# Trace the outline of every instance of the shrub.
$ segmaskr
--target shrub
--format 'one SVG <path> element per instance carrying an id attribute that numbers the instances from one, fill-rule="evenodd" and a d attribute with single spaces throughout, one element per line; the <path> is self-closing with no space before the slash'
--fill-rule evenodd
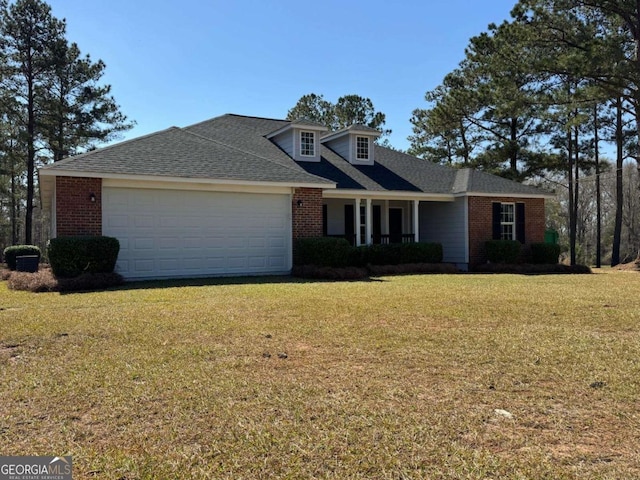
<path id="1" fill-rule="evenodd" d="M 513 240 L 490 240 L 485 243 L 485 248 L 488 261 L 492 263 L 496 263 L 513 264 L 517 263 L 520 257 L 521 250 L 521 246 L 520 242 Z"/>
<path id="2" fill-rule="evenodd" d="M 582 265 L 575 265 L 573 266 L 556 263 L 557 264 L 502 264 L 492 263 L 490 264 L 483 264 L 474 266 L 472 271 L 476 273 L 492 273 L 515 274 L 531 275 L 550 274 L 592 274 L 590 267 Z"/>
<path id="3" fill-rule="evenodd" d="M 352 249 L 348 241 L 343 238 L 317 237 L 300 239 L 296 241 L 294 251 L 294 265 L 313 265 L 321 267 L 341 267 L 348 266 Z"/>
<path id="4" fill-rule="evenodd" d="M 58 279 L 58 290 L 61 292 L 86 291 L 100 290 L 116 286 L 122 285 L 124 281 L 123 277 L 116 273 L 110 272 L 112 273 L 85 273 L 73 278 L 64 278 Z"/>
<path id="5" fill-rule="evenodd" d="M 75 277 L 83 273 L 113 273 L 119 250 L 119 242 L 116 238 L 103 236 L 77 236 L 75 237 L 59 237 L 50 240 L 48 246 L 48 257 L 54 275 L 58 277 Z"/>
<path id="6" fill-rule="evenodd" d="M 437 243 L 408 243 L 404 244 L 372 245 L 356 247 L 351 259 L 351 263 L 358 266 L 375 265 L 394 265 L 409 264 L 430 263 L 430 264 L 442 262 L 443 256 L 443 252 L 442 245 Z"/>
<path id="7" fill-rule="evenodd" d="M 292 269 L 292 275 L 296 277 L 313 279 L 336 280 L 359 280 L 368 278 L 368 274 L 367 269 L 355 267 L 321 267 L 314 265 L 302 265 L 296 266 Z"/>
<path id="8" fill-rule="evenodd" d="M 433 243 L 416 243 L 376 245 L 353 247 L 344 239 L 340 238 L 324 237 L 301 239 L 296 242 L 294 258 L 294 265 L 313 265 L 321 267 L 365 267 L 369 265 L 391 265 L 429 263 L 430 264 L 442 262 L 443 256 L 442 244 Z"/>
<path id="9" fill-rule="evenodd" d="M 531 262 L 534 264 L 554 264 L 558 263 L 559 256 L 561 252 L 561 245 L 544 243 L 533 243 L 531 246 Z"/>
<path id="10" fill-rule="evenodd" d="M 443 248 L 441 244 L 437 243 L 409 243 L 407 244 L 399 244 L 400 250 L 400 264 L 431 263 L 438 263 L 442 262 L 443 256 Z"/>
<path id="11" fill-rule="evenodd" d="M 10 270 L 16 270 L 16 258 L 19 256 L 32 255 L 30 256 L 37 255 L 39 260 L 41 256 L 41 252 L 39 247 L 32 245 L 16 245 L 5 248 L 3 254 L 7 265 Z"/>
<path id="12" fill-rule="evenodd" d="M 459 273 L 459 269 L 455 265 L 447 263 L 406 263 L 408 264 L 394 265 L 370 265 L 368 268 L 370 276 L 384 276 L 410 274 L 454 274 Z"/>

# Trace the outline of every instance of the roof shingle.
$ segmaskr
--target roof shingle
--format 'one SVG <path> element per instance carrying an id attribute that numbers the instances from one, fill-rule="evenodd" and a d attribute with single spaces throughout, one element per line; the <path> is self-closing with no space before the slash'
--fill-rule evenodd
<path id="1" fill-rule="evenodd" d="M 456 169 L 436 164 L 384 147 L 376 146 L 375 165 L 353 165 L 324 145 L 320 145 L 322 158 L 320 162 L 296 162 L 266 136 L 288 125 L 290 121 L 228 114 L 183 128 L 175 127 L 63 160 L 43 168 L 44 172 L 71 171 L 93 173 L 157 176 L 184 178 L 232 180 L 258 182 L 279 182 L 295 184 L 307 183 L 324 184 L 330 189 L 335 182 L 338 189 L 360 190 L 378 192 L 408 192 L 452 195 L 470 193 L 505 195 L 547 195 L 539 189 L 472 169 Z M 355 131 L 378 131 L 362 125 L 353 125 L 344 130 Z"/>

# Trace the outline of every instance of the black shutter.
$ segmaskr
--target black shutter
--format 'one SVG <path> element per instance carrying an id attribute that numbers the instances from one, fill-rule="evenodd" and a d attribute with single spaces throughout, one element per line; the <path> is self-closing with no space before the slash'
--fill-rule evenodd
<path id="1" fill-rule="evenodd" d="M 326 204 L 323 204 L 323 209 L 322 214 L 323 212 L 322 224 L 323 232 L 323 236 L 327 236 L 328 232 L 328 208 Z"/>
<path id="2" fill-rule="evenodd" d="M 495 201 L 492 205 L 492 238 L 495 240 L 501 240 L 501 209 L 502 211 L 501 203 Z"/>
<path id="3" fill-rule="evenodd" d="M 516 203 L 515 213 L 516 231 L 516 240 L 523 244 L 525 243 L 525 203 Z"/>

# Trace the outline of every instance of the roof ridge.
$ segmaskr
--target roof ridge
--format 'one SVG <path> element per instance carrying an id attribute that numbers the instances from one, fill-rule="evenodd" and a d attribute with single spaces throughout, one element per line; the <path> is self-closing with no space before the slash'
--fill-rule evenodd
<path id="1" fill-rule="evenodd" d="M 60 161 L 45 165 L 40 169 L 46 169 L 51 166 L 56 165 L 63 165 L 72 161 L 86 157 L 96 153 L 101 152 L 132 143 L 174 130 L 182 130 L 180 127 L 172 126 L 165 129 L 147 134 L 137 137 L 108 145 L 76 155 L 66 157 Z"/>
<path id="2" fill-rule="evenodd" d="M 280 121 L 291 122 L 293 121 L 281 118 L 263 117 L 259 116 L 245 115 L 232 113 L 228 113 L 222 116 L 232 116 L 246 118 L 265 120 L 276 121 Z"/>
<path id="3" fill-rule="evenodd" d="M 263 117 L 243 115 L 231 113 L 227 113 L 220 115 L 201 121 L 180 128 L 185 129 L 192 128 L 212 121 L 218 119 L 225 117 L 233 117 L 253 119 L 273 121 L 286 122 L 292 122 L 289 120 Z"/>
<path id="4" fill-rule="evenodd" d="M 303 169 L 295 169 L 290 167 L 286 165 L 281 164 L 270 159 L 266 157 L 225 143 L 193 132 L 180 129 L 183 132 L 209 142 L 224 146 L 225 147 L 251 156 L 268 162 L 273 165 L 284 168 L 290 171 L 293 171 L 297 173 L 304 172 L 304 173 L 313 177 L 329 183 L 335 183 L 330 181 L 325 178 L 314 175 L 307 172 Z"/>
<path id="5" fill-rule="evenodd" d="M 473 170 L 469 167 L 464 167 L 466 168 L 457 169 L 452 187 L 453 193 L 460 193 L 469 191 L 469 183 L 471 178 L 471 174 Z"/>

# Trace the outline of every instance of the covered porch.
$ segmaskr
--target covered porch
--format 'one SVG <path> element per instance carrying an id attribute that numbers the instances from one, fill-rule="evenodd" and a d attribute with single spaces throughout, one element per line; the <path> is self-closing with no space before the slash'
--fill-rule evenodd
<path id="1" fill-rule="evenodd" d="M 331 237 L 344 238 L 351 244 L 355 246 L 377 244 L 411 243 L 420 241 L 420 198 L 377 198 L 373 196 L 347 196 L 336 191 L 330 192 L 325 191 L 323 198 L 323 235 Z"/>

